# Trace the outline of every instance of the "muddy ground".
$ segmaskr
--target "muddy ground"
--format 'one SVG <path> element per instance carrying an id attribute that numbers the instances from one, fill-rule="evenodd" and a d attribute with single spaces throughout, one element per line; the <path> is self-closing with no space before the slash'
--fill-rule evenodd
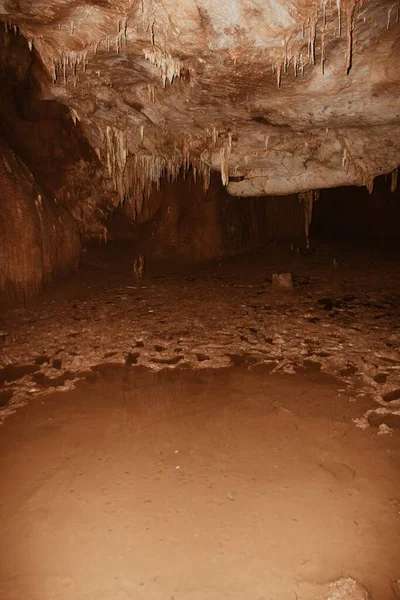
<path id="1" fill-rule="evenodd" d="M 126 247 L 109 247 L 87 253 L 82 270 L 20 307 L 2 311 L 0 324 L 1 354 L 0 387 L 0 466 L 3 485 L 0 503 L 1 542 L 0 597 L 8 600 L 164 598 L 168 599 L 285 599 L 365 598 L 367 589 L 374 600 L 400 598 L 400 441 L 400 293 L 399 255 L 368 246 L 320 245 L 316 254 L 304 256 L 283 245 L 271 245 L 259 254 L 194 267 L 162 263 L 147 265 L 146 279 L 137 285 L 132 278 L 133 251 Z M 272 290 L 272 274 L 291 271 L 294 283 L 293 292 Z M 349 590 L 345 596 L 328 583 L 339 580 Z"/>

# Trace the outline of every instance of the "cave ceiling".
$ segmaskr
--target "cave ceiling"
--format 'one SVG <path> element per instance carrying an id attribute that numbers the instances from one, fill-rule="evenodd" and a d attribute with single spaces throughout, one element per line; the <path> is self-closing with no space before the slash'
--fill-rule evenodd
<path id="1" fill-rule="evenodd" d="M 400 163 L 400 47 L 399 3 L 385 0 L 90 0 L 0 0 L 0 16 L 10 35 L 22 35 L 41 67 L 35 67 L 43 99 L 56 99 L 68 107 L 73 121 L 82 129 L 119 198 L 139 197 L 164 175 L 174 178 L 182 167 L 192 168 L 207 181 L 211 169 L 218 170 L 229 192 L 236 196 L 280 195 L 343 185 L 372 185 L 375 176 L 394 171 Z"/>

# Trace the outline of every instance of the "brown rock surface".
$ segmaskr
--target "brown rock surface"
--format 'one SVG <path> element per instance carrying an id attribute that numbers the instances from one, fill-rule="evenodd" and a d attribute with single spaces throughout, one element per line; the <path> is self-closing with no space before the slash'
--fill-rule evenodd
<path id="1" fill-rule="evenodd" d="M 395 170 L 400 157 L 399 46 L 398 2 L 382 0 L 288 1 L 270 2 L 234 0 L 228 3 L 214 0 L 135 0 L 83 1 L 44 0 L 11 2 L 0 0 L 0 18 L 8 22 L 9 36 L 24 35 L 36 61 L 34 69 L 44 98 L 56 99 L 66 105 L 95 150 L 121 198 L 128 197 L 138 214 L 142 208 L 142 195 L 164 175 L 174 178 L 181 167 L 194 166 L 207 180 L 210 168 L 219 170 L 230 193 L 238 196 L 279 195 L 349 184 L 370 186 L 375 176 Z"/>

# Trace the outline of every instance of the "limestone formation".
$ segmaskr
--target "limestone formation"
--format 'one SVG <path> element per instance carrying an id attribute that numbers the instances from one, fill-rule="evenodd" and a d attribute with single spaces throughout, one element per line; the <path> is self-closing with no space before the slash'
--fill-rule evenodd
<path id="1" fill-rule="evenodd" d="M 345 185 L 365 185 L 371 188 L 376 175 L 393 172 L 393 187 L 400 158 L 400 89 L 399 2 L 395 0 L 185 0 L 34 0 L 0 0 L 0 18 L 9 37 L 22 36 L 34 62 L 34 72 L 41 88 L 42 98 L 57 100 L 68 107 L 72 121 L 81 128 L 105 173 L 103 193 L 113 192 L 119 200 L 130 201 L 135 214 L 140 214 L 152 184 L 165 176 L 174 180 L 182 167 L 202 175 L 207 189 L 211 169 L 220 171 L 223 184 L 231 194 L 239 196 L 282 195 Z"/>
<path id="2" fill-rule="evenodd" d="M 0 223 L 0 296 L 10 300 L 16 298 L 23 300 L 28 296 L 40 291 L 43 285 L 51 280 L 53 276 L 77 268 L 80 260 L 81 247 L 79 233 L 75 222 L 69 212 L 53 200 L 44 196 L 26 167 L 0 138 L 0 201 L 2 212 Z"/>

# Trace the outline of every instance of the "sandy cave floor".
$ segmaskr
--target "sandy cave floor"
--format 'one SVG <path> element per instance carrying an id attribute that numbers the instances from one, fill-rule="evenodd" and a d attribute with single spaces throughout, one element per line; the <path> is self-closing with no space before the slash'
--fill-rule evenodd
<path id="1" fill-rule="evenodd" d="M 312 600 L 329 598 L 328 582 L 351 576 L 369 590 L 374 600 L 400 598 L 400 334 L 399 325 L 400 297 L 398 256 L 365 248 L 320 246 L 316 256 L 300 256 L 284 246 L 271 246 L 262 253 L 198 267 L 150 265 L 143 285 L 132 284 L 132 257 L 126 249 L 88 255 L 83 269 L 22 308 L 7 311 L 1 315 L 0 464 L 2 491 L 0 498 L 0 598 L 41 600 L 153 598 L 198 599 Z M 272 272 L 292 272 L 295 285 L 293 293 L 271 290 Z M 365 598 L 355 593 L 344 598 Z"/>

